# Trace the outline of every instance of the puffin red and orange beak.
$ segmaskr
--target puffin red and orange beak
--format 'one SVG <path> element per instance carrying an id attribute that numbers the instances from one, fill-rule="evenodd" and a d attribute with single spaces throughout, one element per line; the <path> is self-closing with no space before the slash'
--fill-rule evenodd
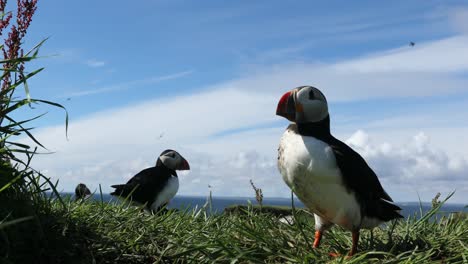
<path id="1" fill-rule="evenodd" d="M 190 170 L 190 167 L 188 161 L 184 158 L 182 158 L 182 161 L 178 167 L 177 170 Z"/>
<path id="2" fill-rule="evenodd" d="M 279 102 L 277 107 L 276 114 L 277 115 L 284 117 L 289 120 L 294 122 L 296 118 L 296 110 L 294 97 L 296 92 L 296 90 L 292 90 L 285 93 L 281 98 Z"/>

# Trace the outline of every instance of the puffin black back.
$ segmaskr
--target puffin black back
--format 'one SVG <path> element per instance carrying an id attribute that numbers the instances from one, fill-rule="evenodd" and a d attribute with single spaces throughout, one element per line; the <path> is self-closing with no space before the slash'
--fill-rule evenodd
<path id="1" fill-rule="evenodd" d="M 132 200 L 140 203 L 144 203 L 151 202 L 155 195 L 164 188 L 165 184 L 173 172 L 169 169 L 163 166 L 157 166 L 153 167 L 147 168 L 141 171 L 133 177 L 125 184 L 112 185 L 111 187 L 115 188 L 115 191 L 111 193 L 111 195 L 123 197 L 124 198 L 128 196 Z"/>
<path id="2" fill-rule="evenodd" d="M 326 143 L 329 144 L 332 149 L 336 159 L 337 164 L 342 174 L 344 183 L 348 190 L 354 192 L 361 208 L 361 213 L 366 216 L 372 217 L 376 217 L 384 221 L 388 221 L 397 218 L 404 218 L 399 212 L 401 208 L 391 203 L 393 201 L 383 188 L 374 171 L 369 167 L 367 163 L 359 154 L 346 144 L 332 136 Z"/>

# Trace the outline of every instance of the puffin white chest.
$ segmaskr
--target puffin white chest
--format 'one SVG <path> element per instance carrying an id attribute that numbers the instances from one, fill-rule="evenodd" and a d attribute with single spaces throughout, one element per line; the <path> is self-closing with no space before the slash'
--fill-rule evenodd
<path id="1" fill-rule="evenodd" d="M 351 229 L 360 224 L 360 209 L 354 194 L 349 192 L 343 184 L 341 172 L 336 163 L 336 159 L 330 146 L 322 141 L 312 137 L 302 136 L 289 129 L 283 135 L 280 142 L 278 157 L 278 166 L 284 181 L 293 191 L 296 195 L 310 210 L 333 223 L 339 224 L 346 228 Z"/>
<path id="2" fill-rule="evenodd" d="M 162 205 L 170 201 L 176 194 L 178 190 L 179 186 L 179 182 L 178 177 L 172 176 L 171 176 L 168 180 L 164 188 L 159 192 L 154 201 L 151 205 L 151 209 L 156 210 Z"/>
<path id="3" fill-rule="evenodd" d="M 312 185 L 317 184 L 334 184 L 341 183 L 341 174 L 336 162 L 332 149 L 324 142 L 311 137 L 304 137 L 286 129 L 286 131 L 281 139 L 279 150 L 278 165 L 284 180 L 289 187 L 301 188 L 305 186 L 298 186 L 298 183 L 306 181 Z"/>

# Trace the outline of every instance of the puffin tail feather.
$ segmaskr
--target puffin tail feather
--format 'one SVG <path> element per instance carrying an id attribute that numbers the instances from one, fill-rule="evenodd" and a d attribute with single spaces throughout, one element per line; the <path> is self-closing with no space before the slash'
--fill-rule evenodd
<path id="1" fill-rule="evenodd" d="M 125 186 L 125 184 L 119 184 L 115 185 L 111 185 L 112 188 L 115 188 L 114 192 L 111 192 L 110 195 L 120 195 L 120 194 L 123 190 Z"/>
<path id="2" fill-rule="evenodd" d="M 402 209 L 398 206 L 391 202 L 384 199 L 379 199 L 380 218 L 384 220 L 384 221 L 388 221 L 394 219 L 401 218 L 405 218 L 399 213 Z"/>

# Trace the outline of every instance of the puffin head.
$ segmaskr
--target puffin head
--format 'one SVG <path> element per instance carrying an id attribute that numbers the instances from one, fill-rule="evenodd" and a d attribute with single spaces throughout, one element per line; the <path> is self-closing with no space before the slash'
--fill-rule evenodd
<path id="1" fill-rule="evenodd" d="M 280 100 L 277 107 L 276 114 L 296 123 L 312 123 L 324 120 L 328 115 L 328 107 L 326 98 L 320 90 L 311 86 L 301 86 L 285 93 Z"/>
<path id="2" fill-rule="evenodd" d="M 180 155 L 177 151 L 169 149 L 167 149 L 162 152 L 158 158 L 156 165 L 157 166 L 164 166 L 172 170 L 189 170 L 190 168 L 189 164 L 185 158 Z"/>
<path id="3" fill-rule="evenodd" d="M 85 185 L 86 184 L 80 183 L 76 186 L 75 191 L 75 197 L 78 198 L 84 198 L 89 195 L 91 195 L 91 193 L 87 186 Z"/>

